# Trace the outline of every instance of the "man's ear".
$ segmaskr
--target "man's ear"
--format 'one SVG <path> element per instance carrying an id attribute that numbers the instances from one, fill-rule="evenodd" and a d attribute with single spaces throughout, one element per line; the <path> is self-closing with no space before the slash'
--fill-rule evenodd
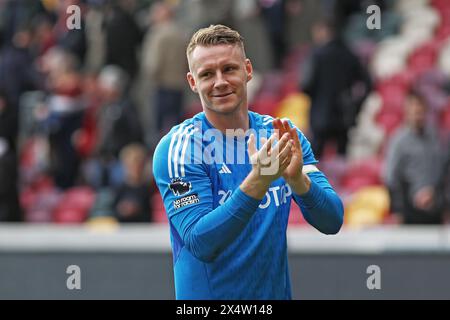
<path id="1" fill-rule="evenodd" d="M 191 72 L 188 72 L 187 75 L 187 80 L 192 91 L 196 93 L 198 92 L 197 89 L 194 76 L 193 76 Z"/>
<path id="2" fill-rule="evenodd" d="M 247 75 L 247 82 L 251 80 L 253 76 L 252 73 L 253 75 L 253 68 L 250 60 L 248 59 L 246 59 L 245 62 L 245 67 Z"/>

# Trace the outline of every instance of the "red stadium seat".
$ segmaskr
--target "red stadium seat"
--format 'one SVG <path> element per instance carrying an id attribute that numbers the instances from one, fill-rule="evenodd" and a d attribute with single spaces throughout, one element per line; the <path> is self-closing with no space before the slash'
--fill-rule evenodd
<path id="1" fill-rule="evenodd" d="M 22 208 L 26 211 L 28 211 L 36 202 L 38 197 L 38 193 L 34 190 L 31 188 L 27 188 L 21 192 L 20 195 L 20 203 Z"/>
<path id="2" fill-rule="evenodd" d="M 186 109 L 184 114 L 183 116 L 185 119 L 193 117 L 196 114 L 202 111 L 202 106 L 200 102 L 198 101 L 193 101 Z"/>
<path id="3" fill-rule="evenodd" d="M 88 216 L 88 211 L 81 208 L 62 206 L 56 208 L 53 215 L 54 221 L 54 222 L 59 223 L 81 223 L 85 222 Z"/>
<path id="4" fill-rule="evenodd" d="M 371 175 L 364 176 L 360 175 L 355 175 L 357 176 L 348 177 L 348 178 L 344 180 L 344 182 L 342 186 L 343 188 L 350 192 L 356 192 L 356 191 L 365 187 L 376 185 L 380 182 L 379 181 L 378 177 L 375 177 Z"/>
<path id="5" fill-rule="evenodd" d="M 432 0 L 431 3 L 431 5 L 435 7 L 436 9 L 441 10 L 445 8 L 449 8 L 450 6 L 450 2 L 449 4 L 448 0 Z"/>
<path id="6" fill-rule="evenodd" d="M 381 184 L 381 174 L 382 160 L 377 158 L 372 158 L 360 161 L 350 164 L 345 174 L 342 178 L 341 182 L 343 188 L 350 192 L 354 192 L 363 187 Z"/>
<path id="7" fill-rule="evenodd" d="M 337 157 L 332 158 L 326 158 L 321 160 L 320 165 L 320 169 L 327 177 L 332 186 L 336 189 L 340 189 L 341 182 L 342 178 L 346 173 L 348 165 L 347 161 L 343 158 Z"/>
<path id="8" fill-rule="evenodd" d="M 157 223 L 168 223 L 168 221 L 163 202 L 160 194 L 159 193 L 155 193 L 152 197 L 151 199 L 153 212 L 153 221 Z"/>
<path id="9" fill-rule="evenodd" d="M 70 189 L 64 193 L 54 211 L 53 217 L 55 222 L 60 223 L 80 223 L 84 222 L 87 218 L 90 210 L 95 200 L 95 193 L 91 188 L 87 187 L 76 187 L 71 189 Z"/>
<path id="10" fill-rule="evenodd" d="M 277 107 L 279 103 L 279 99 L 275 96 L 267 94 L 265 94 L 257 97 L 250 108 L 253 111 L 257 112 L 261 114 L 274 114 Z"/>
<path id="11" fill-rule="evenodd" d="M 442 43 L 446 41 L 450 36 L 450 24 L 446 25 L 442 25 L 437 28 L 436 33 L 436 38 Z"/>
<path id="12" fill-rule="evenodd" d="M 264 77 L 261 88 L 261 92 L 268 95 L 277 96 L 283 83 L 283 75 L 279 73 L 269 73 L 264 76 Z"/>
<path id="13" fill-rule="evenodd" d="M 91 208 L 95 200 L 95 192 L 89 187 L 75 187 L 68 190 L 64 195 L 64 199 L 65 205 L 75 207 L 89 209 Z"/>
<path id="14" fill-rule="evenodd" d="M 409 56 L 408 63 L 409 67 L 418 74 L 420 74 L 434 67 L 437 57 L 437 51 L 436 44 L 432 41 L 430 41 L 420 47 L 414 52 Z"/>
<path id="15" fill-rule="evenodd" d="M 447 133 L 450 133 L 450 100 L 447 106 L 443 111 L 440 117 L 440 125 L 442 130 Z"/>
<path id="16" fill-rule="evenodd" d="M 383 128 L 385 132 L 388 136 L 392 135 L 402 123 L 403 121 L 403 114 L 398 111 L 392 111 L 382 110 L 377 114 L 376 119 L 377 124 Z"/>
<path id="17" fill-rule="evenodd" d="M 29 189 L 22 192 L 21 197 L 21 203 L 23 207 L 25 214 L 25 221 L 29 222 L 40 223 L 47 223 L 52 221 L 52 214 L 55 207 L 60 200 L 61 196 L 59 192 L 55 189 L 49 189 L 37 190 Z"/>
<path id="18" fill-rule="evenodd" d="M 280 93 L 282 97 L 285 97 L 289 95 L 294 94 L 298 92 L 298 76 L 296 72 L 288 72 L 283 75 L 283 80 Z"/>
<path id="19" fill-rule="evenodd" d="M 388 80 L 382 82 L 377 85 L 377 91 L 382 99 L 382 109 L 387 110 L 398 112 L 402 112 L 404 105 L 406 97 L 407 91 L 410 85 L 412 74 L 404 72 L 404 73 L 398 74 Z"/>
<path id="20" fill-rule="evenodd" d="M 292 202 L 289 216 L 288 224 L 293 225 L 300 225 L 307 224 L 306 220 L 304 219 L 301 211 L 299 207 L 296 203 Z"/>

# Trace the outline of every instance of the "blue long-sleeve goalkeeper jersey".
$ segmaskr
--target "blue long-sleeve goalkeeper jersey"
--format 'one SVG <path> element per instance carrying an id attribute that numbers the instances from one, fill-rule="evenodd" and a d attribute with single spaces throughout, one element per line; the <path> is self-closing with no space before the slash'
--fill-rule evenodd
<path id="1" fill-rule="evenodd" d="M 282 177 L 273 182 L 262 200 L 255 199 L 245 194 L 239 187 L 251 170 L 247 150 L 248 132 L 253 132 L 259 142 L 261 137 L 269 137 L 273 132 L 272 117 L 249 112 L 250 130 L 245 133 L 233 132 L 223 133 L 213 128 L 203 112 L 174 127 L 160 142 L 155 151 L 153 168 L 155 179 L 163 199 L 169 222 L 174 268 L 176 299 L 291 299 L 291 291 L 288 267 L 286 234 L 292 198 L 299 205 L 306 220 L 321 232 L 331 235 L 339 231 L 343 220 L 343 209 L 341 201 L 324 176 L 314 165 L 316 161 L 311 150 L 310 144 L 298 128 L 304 159 L 304 172 L 308 170 L 311 183 L 310 190 L 302 196 L 294 194 Z"/>

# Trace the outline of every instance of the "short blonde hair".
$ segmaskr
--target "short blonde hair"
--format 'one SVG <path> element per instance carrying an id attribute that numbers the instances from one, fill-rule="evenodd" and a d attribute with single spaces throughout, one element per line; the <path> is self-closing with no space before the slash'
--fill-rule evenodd
<path id="1" fill-rule="evenodd" d="M 219 25 L 210 25 L 209 27 L 200 29 L 193 35 L 187 47 L 186 53 L 188 60 L 190 55 L 194 50 L 198 46 L 211 46 L 224 44 L 228 44 L 237 45 L 241 48 L 245 58 L 244 42 L 243 44 L 244 39 L 238 32 L 226 26 L 218 24 Z"/>

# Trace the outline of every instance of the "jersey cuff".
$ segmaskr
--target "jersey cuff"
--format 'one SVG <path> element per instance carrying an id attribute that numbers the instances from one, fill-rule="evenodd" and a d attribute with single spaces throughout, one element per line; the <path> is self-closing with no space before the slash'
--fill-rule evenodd
<path id="1" fill-rule="evenodd" d="M 311 209 L 317 206 L 320 193 L 322 191 L 315 181 L 311 179 L 310 178 L 311 182 L 310 187 L 308 191 L 304 194 L 300 195 L 294 193 L 295 197 L 301 199 L 302 205 L 306 208 Z"/>
<path id="2" fill-rule="evenodd" d="M 304 174 L 308 174 L 314 172 L 319 172 L 319 169 L 313 164 L 308 164 L 303 166 L 302 171 Z"/>

